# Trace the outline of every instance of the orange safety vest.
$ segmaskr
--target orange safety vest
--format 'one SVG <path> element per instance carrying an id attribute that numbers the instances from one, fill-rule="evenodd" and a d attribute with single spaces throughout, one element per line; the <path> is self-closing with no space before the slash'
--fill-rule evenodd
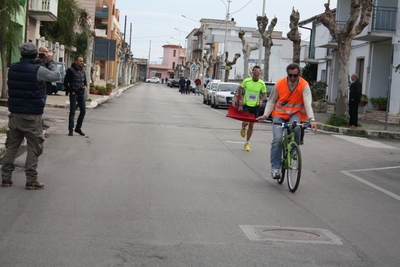
<path id="1" fill-rule="evenodd" d="M 297 114 L 302 122 L 306 120 L 307 116 L 304 104 L 303 96 L 303 92 L 304 88 L 308 85 L 308 82 L 304 79 L 300 77 L 299 82 L 295 88 L 291 93 L 286 77 L 281 79 L 276 82 L 276 89 L 278 94 L 278 98 L 273 111 L 272 112 L 272 117 L 278 116 L 285 120 L 289 120 L 294 114 Z"/>

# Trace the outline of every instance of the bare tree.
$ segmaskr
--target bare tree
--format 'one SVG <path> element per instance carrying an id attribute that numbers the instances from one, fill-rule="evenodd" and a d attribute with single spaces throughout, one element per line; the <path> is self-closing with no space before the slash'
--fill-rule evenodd
<path id="1" fill-rule="evenodd" d="M 277 18 L 272 19 L 271 23 L 269 26 L 267 31 L 266 32 L 266 28 L 268 24 L 268 19 L 266 15 L 262 16 L 257 16 L 258 29 L 260 33 L 263 40 L 263 46 L 265 47 L 264 58 L 264 75 L 263 80 L 268 82 L 269 78 L 269 63 L 271 51 L 271 48 L 273 44 L 272 37 L 272 33 L 275 26 L 277 22 Z"/>
<path id="2" fill-rule="evenodd" d="M 257 44 L 253 46 L 251 46 L 247 43 L 245 37 L 244 39 L 245 32 L 244 30 L 240 30 L 238 35 L 239 37 L 242 41 L 242 50 L 244 58 L 244 77 L 245 79 L 247 74 L 248 76 L 248 63 L 247 61 L 250 55 L 251 51 L 253 51 L 259 49 L 259 44 Z"/>
<path id="3" fill-rule="evenodd" d="M 225 53 L 225 74 L 224 81 L 227 83 L 230 72 L 231 66 L 235 65 L 238 58 L 241 56 L 240 53 L 236 53 L 234 57 L 233 61 L 228 61 L 228 57 L 229 53 L 227 50 Z"/>
<path id="4" fill-rule="evenodd" d="M 329 30 L 331 35 L 338 44 L 339 64 L 339 85 L 338 96 L 336 104 L 336 113 L 345 113 L 347 109 L 348 76 L 349 72 L 349 60 L 351 48 L 351 44 L 354 37 L 361 33 L 362 31 L 370 22 L 373 5 L 373 0 L 351 0 L 350 7 L 350 17 L 342 29 L 339 28 L 335 20 L 335 15 L 329 7 L 330 3 L 329 2 L 325 4 L 325 12 L 321 15 L 320 20 L 325 27 Z"/>
<path id="5" fill-rule="evenodd" d="M 290 29 L 291 29 L 287 34 L 288 39 L 292 41 L 293 43 L 293 62 L 298 63 L 299 65 L 300 61 L 301 40 L 301 39 L 298 28 L 298 24 L 300 16 L 299 12 L 294 10 L 293 6 L 292 12 L 290 16 Z"/>

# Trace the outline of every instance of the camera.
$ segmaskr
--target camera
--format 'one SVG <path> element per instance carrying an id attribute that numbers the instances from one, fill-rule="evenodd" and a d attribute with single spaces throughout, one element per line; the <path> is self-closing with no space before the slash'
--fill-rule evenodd
<path id="1" fill-rule="evenodd" d="M 283 106 L 284 106 L 289 102 L 287 100 L 282 103 L 280 104 Z"/>
<path id="2" fill-rule="evenodd" d="M 46 57 L 47 56 L 43 53 L 39 53 L 39 58 L 41 59 L 45 59 Z"/>

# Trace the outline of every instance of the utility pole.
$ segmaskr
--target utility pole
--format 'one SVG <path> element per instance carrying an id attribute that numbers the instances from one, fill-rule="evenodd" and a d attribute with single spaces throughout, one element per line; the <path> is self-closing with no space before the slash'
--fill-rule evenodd
<path id="1" fill-rule="evenodd" d="M 261 67 L 262 54 L 263 40 L 261 36 L 261 35 L 260 33 L 259 44 L 259 56 L 258 60 L 257 65 Z M 265 0 L 263 0 L 263 11 L 262 16 L 265 16 Z"/>

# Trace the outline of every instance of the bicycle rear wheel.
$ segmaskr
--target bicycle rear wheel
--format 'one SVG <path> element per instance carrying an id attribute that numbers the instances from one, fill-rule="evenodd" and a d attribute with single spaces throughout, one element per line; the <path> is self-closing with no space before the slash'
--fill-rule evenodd
<path id="1" fill-rule="evenodd" d="M 280 177 L 281 178 L 277 179 L 278 184 L 282 184 L 284 180 L 285 176 L 286 169 L 285 168 L 285 162 L 286 158 L 285 147 L 282 146 L 282 150 L 281 167 L 281 172 Z"/>
<path id="2" fill-rule="evenodd" d="M 290 160 L 289 165 L 287 171 L 287 175 L 288 185 L 290 192 L 294 193 L 297 189 L 299 185 L 300 181 L 302 164 L 300 150 L 297 144 L 292 144 L 290 150 Z"/>

